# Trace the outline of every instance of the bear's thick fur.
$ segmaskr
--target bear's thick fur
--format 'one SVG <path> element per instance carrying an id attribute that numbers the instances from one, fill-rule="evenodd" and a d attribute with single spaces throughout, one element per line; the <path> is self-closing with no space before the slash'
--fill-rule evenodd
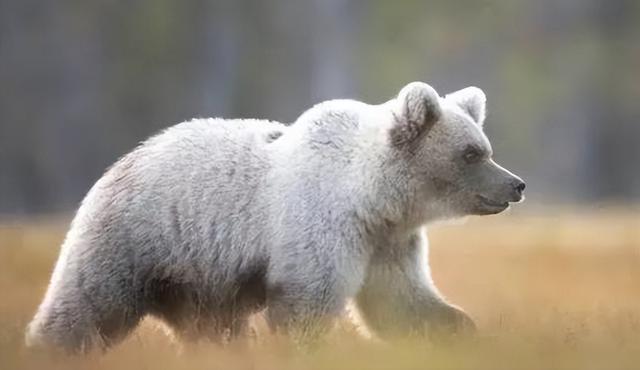
<path id="1" fill-rule="evenodd" d="M 455 330 L 474 326 L 468 315 L 442 298 L 431 280 L 427 259 L 426 223 L 436 220 L 472 214 L 498 213 L 522 198 L 523 182 L 491 161 L 491 148 L 482 128 L 485 112 L 485 96 L 478 88 L 466 88 L 442 98 L 427 84 L 415 82 L 404 87 L 396 98 L 378 106 L 350 100 L 331 100 L 314 106 L 290 125 L 260 120 L 198 119 L 178 124 L 151 138 L 113 165 L 88 193 L 76 215 L 65 240 L 46 295 L 27 331 L 27 341 L 82 352 L 97 347 L 105 348 L 126 336 L 145 315 L 157 316 L 185 338 L 218 338 L 225 333 L 237 336 L 245 331 L 248 315 L 264 309 L 270 327 L 290 333 L 298 340 L 316 339 L 344 309 L 346 301 L 353 298 L 365 322 L 374 333 L 385 338 L 442 329 Z"/>

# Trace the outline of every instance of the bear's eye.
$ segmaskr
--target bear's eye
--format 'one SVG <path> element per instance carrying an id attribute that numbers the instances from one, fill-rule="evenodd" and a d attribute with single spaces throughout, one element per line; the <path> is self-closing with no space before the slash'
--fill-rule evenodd
<path id="1" fill-rule="evenodd" d="M 483 154 L 478 148 L 474 147 L 468 147 L 464 152 L 463 157 L 465 162 L 469 164 L 477 163 L 478 162 L 483 158 Z"/>

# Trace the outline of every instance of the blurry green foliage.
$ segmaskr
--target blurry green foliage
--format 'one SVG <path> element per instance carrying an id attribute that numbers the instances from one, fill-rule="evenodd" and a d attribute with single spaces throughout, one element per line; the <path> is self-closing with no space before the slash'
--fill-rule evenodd
<path id="1" fill-rule="evenodd" d="M 480 86 L 488 95 L 489 118 L 486 129 L 494 145 L 496 158 L 527 179 L 531 203 L 624 201 L 640 199 L 640 144 L 640 104 L 640 3 L 632 0 L 450 1 L 321 0 L 256 2 L 245 0 L 197 1 L 144 0 L 90 3 L 79 1 L 44 3 L 33 0 L 0 0 L 0 183 L 0 214 L 71 210 L 107 166 L 146 137 L 164 127 L 197 116 L 256 117 L 292 122 L 303 111 L 320 100 L 346 97 L 377 103 L 391 98 L 403 84 L 417 79 L 430 83 L 442 94 L 470 85 Z"/>

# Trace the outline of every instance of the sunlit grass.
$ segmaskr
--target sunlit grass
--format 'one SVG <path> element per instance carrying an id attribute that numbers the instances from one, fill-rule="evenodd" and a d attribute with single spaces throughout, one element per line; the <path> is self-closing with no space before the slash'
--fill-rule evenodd
<path id="1" fill-rule="evenodd" d="M 431 265 L 436 283 L 449 299 L 467 310 L 476 319 L 480 330 L 476 338 L 441 344 L 418 341 L 388 344 L 360 339 L 349 324 L 344 324 L 329 337 L 327 345 L 312 353 L 295 352 L 280 339 L 261 333 L 257 342 L 246 345 L 235 343 L 222 347 L 207 343 L 181 345 L 173 342 L 153 321 L 147 320 L 131 337 L 108 353 L 70 359 L 49 354 L 29 352 L 23 345 L 23 332 L 45 290 L 68 220 L 52 222 L 6 222 L 0 229 L 0 369 L 32 368 L 37 369 L 109 369 L 113 368 L 158 369 L 411 369 L 427 368 L 548 369 L 554 368 L 615 369 L 640 367 L 640 215 L 637 211 L 544 212 L 544 216 L 515 214 L 473 219 L 462 225 L 442 226 L 431 229 Z"/>

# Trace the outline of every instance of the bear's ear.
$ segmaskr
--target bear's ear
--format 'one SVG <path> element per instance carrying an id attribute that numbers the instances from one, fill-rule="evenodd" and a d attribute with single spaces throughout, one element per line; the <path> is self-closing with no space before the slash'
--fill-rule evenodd
<path id="1" fill-rule="evenodd" d="M 460 107 L 466 113 L 481 127 L 484 123 L 486 112 L 486 96 L 481 89 L 473 86 L 468 87 L 446 95 L 445 99 L 452 101 Z"/>
<path id="2" fill-rule="evenodd" d="M 441 111 L 438 94 L 430 85 L 420 82 L 412 82 L 404 87 L 400 92 L 397 99 L 400 105 L 401 115 L 396 117 L 396 121 L 390 132 L 392 143 L 397 146 L 401 146 L 412 142 L 427 132 L 441 117 Z"/>

